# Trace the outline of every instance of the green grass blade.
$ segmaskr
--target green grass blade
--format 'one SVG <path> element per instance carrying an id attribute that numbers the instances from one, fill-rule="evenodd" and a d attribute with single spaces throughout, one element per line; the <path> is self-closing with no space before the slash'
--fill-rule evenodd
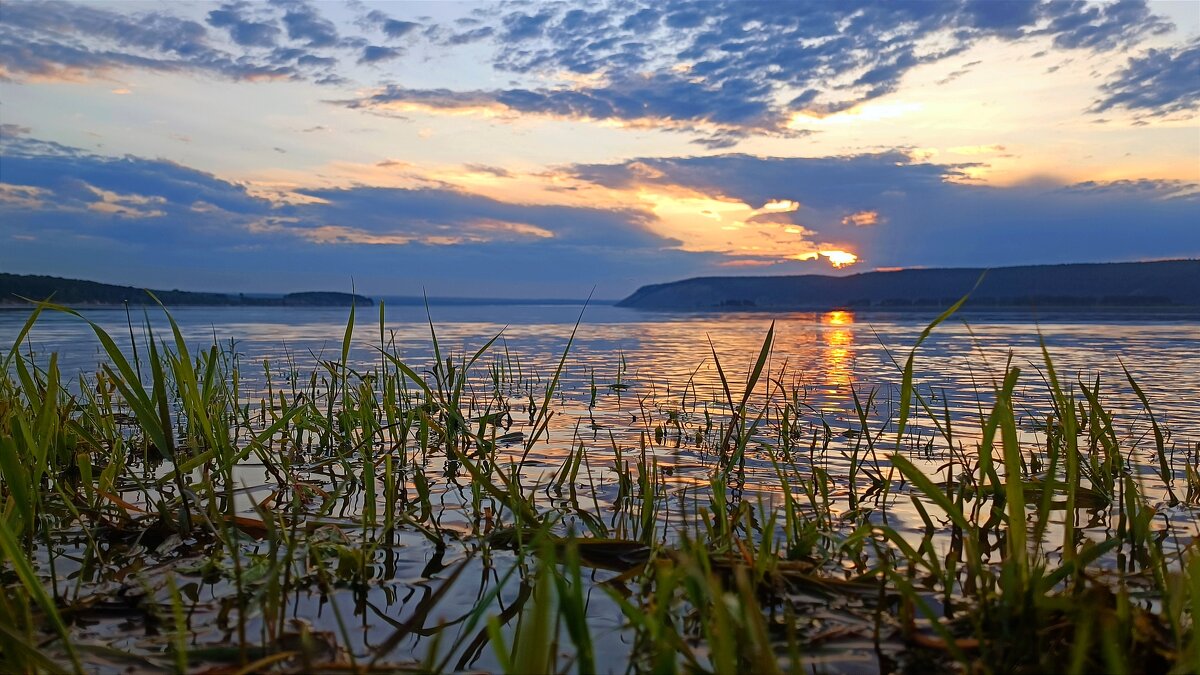
<path id="1" fill-rule="evenodd" d="M 899 449 L 907 425 L 913 392 L 913 366 L 916 351 L 932 332 L 935 328 L 959 310 L 986 277 L 986 271 L 977 280 L 973 288 L 926 326 L 911 349 L 903 368 L 900 398 L 899 418 L 897 426 L 897 449 Z"/>
<path id="2" fill-rule="evenodd" d="M 1152 410 L 1147 396 L 1135 380 L 1123 361 L 1117 358 L 1129 383 L 1145 410 L 1151 423 L 1154 437 L 1161 478 L 1168 491 L 1172 504 L 1179 502 L 1172 488 L 1173 478 L 1166 455 L 1165 440 L 1164 434 Z"/>

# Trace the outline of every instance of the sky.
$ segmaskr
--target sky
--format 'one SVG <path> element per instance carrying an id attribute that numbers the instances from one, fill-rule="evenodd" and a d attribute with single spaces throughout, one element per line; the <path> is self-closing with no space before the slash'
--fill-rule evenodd
<path id="1" fill-rule="evenodd" d="M 622 297 L 644 284 L 708 275 L 840 274 L 914 267 L 971 267 L 1200 257 L 1200 0 L 1087 2 L 1080 0 L 773 1 L 464 2 L 35 2 L 7 0 L 0 7 L 0 272 L 64 276 L 153 288 L 237 292 L 351 290 L 376 295 L 527 297 Z"/>

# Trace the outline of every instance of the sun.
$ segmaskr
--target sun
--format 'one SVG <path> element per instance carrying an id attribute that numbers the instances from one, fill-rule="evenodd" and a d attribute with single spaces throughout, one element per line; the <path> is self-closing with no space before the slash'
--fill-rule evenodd
<path id="1" fill-rule="evenodd" d="M 858 256 L 850 252 L 839 250 L 821 250 L 820 255 L 826 257 L 834 268 L 840 269 L 855 264 L 858 260 Z"/>

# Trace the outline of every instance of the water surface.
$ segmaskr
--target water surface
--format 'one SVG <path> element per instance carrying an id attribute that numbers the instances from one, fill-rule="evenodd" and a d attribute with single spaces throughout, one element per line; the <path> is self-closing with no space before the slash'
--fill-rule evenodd
<path id="1" fill-rule="evenodd" d="M 868 505 L 862 497 L 873 476 L 892 476 L 887 455 L 899 449 L 939 480 L 950 481 L 975 451 L 982 419 L 991 408 L 993 388 L 1011 365 L 1023 370 L 1016 395 L 1021 440 L 1031 457 L 1037 455 L 1051 409 L 1044 380 L 1043 341 L 1062 381 L 1075 388 L 1099 382 L 1116 431 L 1161 516 L 1163 535 L 1184 542 L 1197 535 L 1195 508 L 1169 505 L 1160 479 L 1148 415 L 1126 382 L 1125 368 L 1140 385 L 1164 430 L 1174 481 L 1182 482 L 1185 462 L 1200 440 L 1200 316 L 1132 314 L 962 314 L 939 326 L 915 352 L 915 380 L 925 403 L 954 422 L 950 440 L 927 415 L 917 415 L 901 443 L 895 436 L 901 366 L 933 315 L 844 312 L 684 314 L 642 312 L 598 304 L 588 307 L 527 305 L 414 307 L 388 307 L 381 327 L 378 308 L 358 308 L 349 362 L 360 373 L 385 365 L 379 347 L 398 353 L 418 373 L 433 369 L 431 319 L 442 354 L 457 361 L 501 335 L 476 368 L 469 394 L 480 411 L 502 406 L 512 418 L 505 431 L 525 431 L 574 330 L 547 438 L 529 451 L 523 475 L 527 485 L 549 483 L 573 448 L 584 447 L 588 455 L 587 499 L 609 515 L 616 534 L 630 537 L 620 484 L 612 467 L 616 453 L 657 462 L 669 491 L 658 517 L 668 530 L 709 498 L 707 488 L 715 470 L 714 441 L 730 418 L 717 360 L 736 397 L 774 321 L 775 338 L 766 372 L 751 402 L 761 421 L 735 488 L 740 496 L 779 506 L 781 488 L 773 461 L 784 444 L 799 455 L 804 470 L 825 469 L 834 480 L 834 509 L 852 523 L 863 517 L 911 533 L 915 543 L 928 534 L 904 487 Z M 172 313 L 194 349 L 221 343 L 238 355 L 244 403 L 257 403 L 268 390 L 302 389 L 310 371 L 339 358 L 348 310 L 320 308 L 181 308 Z M 364 655 L 412 611 L 413 603 L 454 560 L 473 560 L 470 547 L 438 553 L 418 536 L 405 532 L 375 560 L 379 586 L 369 594 L 297 595 L 294 615 L 332 632 L 336 623 L 327 602 L 362 621 L 362 644 L 350 647 Z M 62 371 L 90 376 L 105 359 L 90 326 L 76 317 L 48 312 L 21 346 L 41 362 L 56 351 Z M 478 526 L 469 510 L 469 479 L 443 456 L 429 474 L 444 511 L 439 526 L 468 533 Z M 613 654 L 626 654 L 619 612 L 604 593 L 596 593 L 597 640 Z M 259 464 L 239 468 L 239 507 L 246 514 L 270 492 L 270 477 Z M 83 313 L 129 348 L 131 327 L 123 309 L 87 309 Z M 1077 518 L 1086 536 L 1098 541 L 1112 534 L 1108 513 L 1080 509 Z M 170 334 L 159 311 L 132 318 L 132 333 L 144 356 L 147 319 L 159 340 Z M 231 592 L 227 582 L 192 587 L 195 602 L 215 609 Z M 27 315 L 21 311 L 2 311 L 0 315 L 0 342 L 11 344 Z M 330 466 L 312 467 L 305 479 L 331 490 L 346 480 Z M 350 493 L 332 516 L 350 521 L 363 513 L 362 491 Z M 491 582 L 485 572 L 478 585 L 455 588 L 465 613 Z M 486 650 L 465 650 L 461 668 L 495 668 Z M 429 646 L 416 634 L 394 649 L 400 655 L 417 657 Z M 778 429 L 786 406 L 802 412 L 785 444 Z M 142 642 L 136 635 L 125 635 L 120 644 L 136 652 Z M 939 551 L 951 545 L 944 532 L 932 537 Z M 836 669 L 855 670 L 853 658 L 843 656 Z M 523 449 L 517 442 L 505 451 L 515 460 Z M 606 667 L 620 669 L 624 659 L 614 655 Z M 520 592 L 505 587 L 500 604 Z M 545 504 L 560 498 L 547 489 Z"/>

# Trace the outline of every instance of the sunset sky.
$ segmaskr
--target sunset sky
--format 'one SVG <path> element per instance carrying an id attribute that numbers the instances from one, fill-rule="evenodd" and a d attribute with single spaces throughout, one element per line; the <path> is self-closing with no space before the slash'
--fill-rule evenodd
<path id="1" fill-rule="evenodd" d="M 1200 2 L 947 1 L 937 2 L 578 2 L 560 3 L 358 2 L 5 2 L 0 7 L 0 271 L 47 274 L 156 288 L 229 291 L 357 290 L 368 293 L 537 297 L 621 297 L 642 285 L 698 275 L 844 273 L 901 267 L 975 266 L 1200 257 Z"/>

